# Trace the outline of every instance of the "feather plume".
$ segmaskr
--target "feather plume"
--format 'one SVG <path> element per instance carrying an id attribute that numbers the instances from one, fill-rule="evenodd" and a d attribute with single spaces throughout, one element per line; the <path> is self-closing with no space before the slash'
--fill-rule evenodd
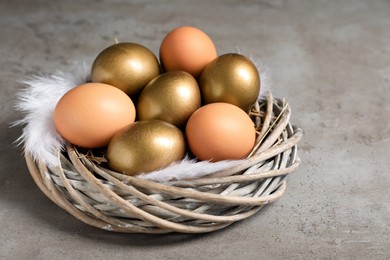
<path id="1" fill-rule="evenodd" d="M 58 71 L 51 75 L 36 75 L 19 82 L 24 86 L 17 96 L 17 102 L 15 106 L 16 110 L 20 111 L 24 114 L 23 118 L 15 122 L 13 125 L 25 125 L 21 136 L 15 142 L 24 145 L 24 149 L 32 155 L 35 160 L 39 158 L 51 166 L 58 166 L 60 163 L 57 157 L 58 151 L 62 150 L 66 141 L 59 135 L 54 126 L 53 117 L 53 113 L 56 105 L 60 98 L 68 91 L 76 86 L 86 82 L 89 74 L 89 66 L 84 63 L 77 63 L 72 66 L 73 69 L 68 72 Z"/>
<path id="2" fill-rule="evenodd" d="M 201 177 L 206 176 L 214 172 L 219 171 L 225 170 L 239 165 L 242 163 L 242 160 L 226 160 L 217 162 L 201 161 L 197 161 L 186 156 L 183 160 L 172 164 L 168 167 L 158 170 L 144 174 L 139 175 L 140 178 L 154 181 L 159 182 L 167 182 L 173 180 L 177 180 L 192 179 Z"/>

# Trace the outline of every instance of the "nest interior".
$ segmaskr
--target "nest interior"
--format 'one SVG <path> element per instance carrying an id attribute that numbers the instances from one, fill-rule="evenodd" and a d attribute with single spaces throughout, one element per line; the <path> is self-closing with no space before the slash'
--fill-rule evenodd
<path id="1" fill-rule="evenodd" d="M 33 160 L 31 155 L 26 152 L 25 157 L 31 175 L 38 186 L 47 197 L 70 214 L 89 225 L 110 231 L 128 233 L 167 233 L 171 232 L 190 233 L 203 233 L 218 230 L 254 215 L 265 205 L 274 202 L 282 196 L 286 188 L 286 176 L 297 169 L 300 161 L 297 154 L 297 145 L 302 136 L 302 130 L 290 124 L 291 107 L 284 99 L 274 99 L 270 93 L 266 99 L 258 101 L 253 107 L 250 114 L 257 132 L 257 138 L 255 146 L 243 163 L 236 167 L 210 174 L 196 179 L 178 180 L 160 183 L 114 172 L 100 165 L 72 145 L 68 145 L 65 152 L 58 152 L 61 167 L 48 167 L 43 161 Z"/>

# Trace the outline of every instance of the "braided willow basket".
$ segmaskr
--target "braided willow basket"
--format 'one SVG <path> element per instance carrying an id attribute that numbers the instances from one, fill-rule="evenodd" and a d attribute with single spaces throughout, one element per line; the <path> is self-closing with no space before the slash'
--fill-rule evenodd
<path id="1" fill-rule="evenodd" d="M 266 100 L 260 101 L 254 106 L 250 114 L 256 127 L 258 136 L 254 149 L 241 165 L 227 170 L 216 172 L 201 178 L 160 183 L 114 172 L 104 168 L 70 144 L 64 153 L 57 152 L 61 162 L 61 167 L 50 168 L 41 161 L 34 161 L 31 155 L 26 153 L 26 160 L 30 173 L 38 186 L 52 201 L 78 219 L 90 225 L 109 231 L 132 233 L 166 233 L 170 232 L 193 233 L 201 233 L 215 231 L 252 216 L 265 205 L 273 202 L 282 196 L 286 188 L 286 175 L 296 170 L 299 164 L 297 153 L 297 144 L 302 136 L 302 130 L 293 126 L 289 122 L 291 111 L 285 100 L 273 99 L 271 94 Z"/>

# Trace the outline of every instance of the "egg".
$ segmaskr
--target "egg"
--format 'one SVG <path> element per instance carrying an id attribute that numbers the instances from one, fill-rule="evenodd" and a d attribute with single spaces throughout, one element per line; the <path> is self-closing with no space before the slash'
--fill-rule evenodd
<path id="1" fill-rule="evenodd" d="M 160 73 L 160 65 L 155 55 L 147 48 L 139 44 L 135 43 L 124 42 L 115 44 L 106 48 L 95 58 L 91 70 L 91 78 L 92 82 L 109 84 L 120 89 L 125 92 L 130 96 L 137 95 L 148 82 Z"/>
<path id="2" fill-rule="evenodd" d="M 139 120 L 158 119 L 171 123 L 178 127 L 184 127 L 188 119 L 194 111 L 200 107 L 201 101 L 200 91 L 196 80 L 189 73 L 182 71 L 172 71 L 161 74 L 148 83 L 139 96 L 137 104 L 137 115 Z"/>
<path id="3" fill-rule="evenodd" d="M 167 166 L 176 161 L 181 160 L 184 156 L 186 148 L 183 134 L 176 126 L 160 120 L 147 120 L 145 121 L 138 121 L 121 130 L 113 137 L 108 146 L 107 151 L 107 160 L 110 168 L 118 172 L 130 175 L 137 175 L 143 172 L 147 172 L 159 169 Z"/>
<path id="4" fill-rule="evenodd" d="M 202 101 L 206 104 L 216 102 L 223 102 L 230 103 L 239 107 L 248 112 L 256 101 L 260 92 L 260 75 L 254 63 L 243 55 L 234 53 L 228 53 L 218 57 L 208 64 L 203 70 L 199 79 L 199 85 L 202 95 Z"/>
<path id="5" fill-rule="evenodd" d="M 210 62 L 217 57 L 217 52 L 213 42 L 207 34 L 197 28 L 188 26 L 182 26 L 184 27 L 179 27 L 169 32 L 162 41 L 160 48 L 160 61 L 164 70 L 169 71 L 178 70 L 185 71 L 196 77 L 200 74 L 204 67 Z"/>
<path id="6" fill-rule="evenodd" d="M 134 122 L 136 113 L 134 104 L 130 98 L 122 91 L 110 85 L 99 83 L 86 83 L 70 90 L 60 99 L 55 108 L 53 117 L 55 127 L 59 134 L 66 140 L 73 144 L 86 148 L 92 148 L 103 147 L 107 145 L 114 134 L 126 126 Z"/>
<path id="7" fill-rule="evenodd" d="M 186 133 L 188 145 L 191 152 L 200 160 L 209 160 L 213 162 L 231 159 L 241 159 L 248 155 L 254 146 L 256 137 L 256 133 L 254 124 L 248 114 L 238 107 L 228 103 L 211 103 L 200 108 L 192 114 L 187 123 L 186 128 Z"/>

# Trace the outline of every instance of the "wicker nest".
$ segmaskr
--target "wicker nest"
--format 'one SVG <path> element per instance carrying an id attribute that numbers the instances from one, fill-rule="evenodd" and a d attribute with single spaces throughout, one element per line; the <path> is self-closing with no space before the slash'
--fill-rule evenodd
<path id="1" fill-rule="evenodd" d="M 201 178 L 160 183 L 125 175 L 108 170 L 72 145 L 67 146 L 66 152 L 58 152 L 61 162 L 61 167 L 49 167 L 39 160 L 35 161 L 29 153 L 25 154 L 27 165 L 34 180 L 43 193 L 59 206 L 80 220 L 92 226 L 111 231 L 130 233 L 166 233 L 170 232 L 193 233 L 201 233 L 215 231 L 252 216 L 266 204 L 274 202 L 282 196 L 286 188 L 286 176 L 296 170 L 299 164 L 297 153 L 297 144 L 302 136 L 302 130 L 293 126 L 289 122 L 291 110 L 285 100 L 273 99 L 270 94 L 266 100 L 259 101 L 253 108 L 250 114 L 257 130 L 258 135 L 255 147 L 246 160 L 237 167 L 213 173 Z"/>

